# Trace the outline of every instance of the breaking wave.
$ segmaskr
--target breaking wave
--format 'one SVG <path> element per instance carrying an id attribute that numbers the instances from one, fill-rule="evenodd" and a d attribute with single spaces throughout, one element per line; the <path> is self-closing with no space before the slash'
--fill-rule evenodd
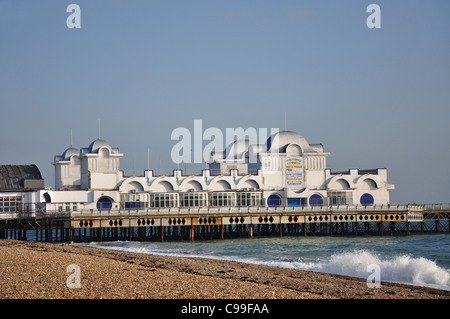
<path id="1" fill-rule="evenodd" d="M 116 244 L 101 244 L 91 243 L 91 246 L 102 248 L 134 252 L 185 257 L 201 257 L 244 262 L 248 263 L 321 272 L 363 278 L 367 278 L 371 275 L 373 271 L 368 271 L 368 266 L 376 264 L 379 268 L 380 280 L 430 287 L 446 290 L 450 290 L 450 271 L 438 266 L 435 262 L 424 257 L 413 257 L 409 255 L 385 256 L 381 256 L 368 250 L 362 249 L 341 252 L 333 254 L 329 257 L 314 258 L 302 257 L 296 259 L 283 257 L 271 257 L 271 259 L 267 259 L 267 255 L 263 258 L 254 256 L 249 258 L 242 255 L 218 255 L 211 251 L 202 253 L 183 250 L 185 249 L 163 249 L 152 246 L 145 246 L 129 242 L 120 244 L 116 242 Z"/>
<path id="2" fill-rule="evenodd" d="M 381 280 L 429 286 L 450 289 L 449 285 L 450 275 L 448 271 L 440 267 L 434 262 L 423 257 L 416 258 L 406 255 L 402 255 L 387 259 L 382 259 L 369 251 L 363 250 L 359 250 L 332 255 L 329 261 L 319 266 L 317 270 L 324 272 L 351 276 L 365 278 L 371 273 L 367 271 L 369 265 L 375 264 L 379 266 Z"/>
<path id="3" fill-rule="evenodd" d="M 288 261 L 284 260 L 272 261 L 263 264 L 268 265 L 314 271 L 362 278 L 366 278 L 374 271 L 368 271 L 368 266 L 373 265 L 379 266 L 380 280 L 424 286 L 447 290 L 450 290 L 450 275 L 449 271 L 438 266 L 435 262 L 423 257 L 416 258 L 408 255 L 401 255 L 390 258 L 382 258 L 371 252 L 366 250 L 355 250 L 334 254 L 328 260 L 320 261 L 310 261 L 299 259 L 296 261 Z"/>

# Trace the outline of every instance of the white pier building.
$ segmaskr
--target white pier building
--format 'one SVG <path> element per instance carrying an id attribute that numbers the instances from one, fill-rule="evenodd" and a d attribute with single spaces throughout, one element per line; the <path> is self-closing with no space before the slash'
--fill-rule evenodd
<path id="1" fill-rule="evenodd" d="M 71 147 L 67 149 L 60 155 L 54 157 L 55 177 L 55 190 L 41 189 L 35 191 L 34 203 L 45 202 L 46 210 L 64 211 L 152 209 L 152 208 L 185 207 L 256 206 L 276 207 L 280 206 L 351 205 L 368 205 L 389 204 L 389 191 L 395 187 L 387 182 L 387 172 L 386 168 L 368 169 L 350 169 L 345 172 L 333 172 L 326 167 L 326 159 L 331 153 L 325 152 L 322 144 L 309 144 L 305 138 L 297 133 L 288 131 L 281 131 L 271 136 L 265 144 L 255 144 L 247 140 L 237 140 L 223 152 L 213 154 L 209 168 L 204 170 L 198 175 L 184 175 L 182 170 L 175 169 L 172 174 L 155 176 L 153 170 L 145 170 L 141 176 L 124 176 L 124 172 L 120 170 L 120 160 L 123 154 L 103 139 L 94 140 L 87 148 L 78 149 Z"/>

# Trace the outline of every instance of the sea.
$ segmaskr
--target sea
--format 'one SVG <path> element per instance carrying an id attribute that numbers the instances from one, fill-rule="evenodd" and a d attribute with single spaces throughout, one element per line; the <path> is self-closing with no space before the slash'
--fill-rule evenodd
<path id="1" fill-rule="evenodd" d="M 259 237 L 218 240 L 149 242 L 125 241 L 105 242 L 93 242 L 87 244 L 92 247 L 149 254 L 188 257 L 201 257 L 288 268 L 337 274 L 363 278 L 373 278 L 386 281 L 450 290 L 450 233 L 422 233 L 418 234 L 386 236 L 309 236 Z"/>

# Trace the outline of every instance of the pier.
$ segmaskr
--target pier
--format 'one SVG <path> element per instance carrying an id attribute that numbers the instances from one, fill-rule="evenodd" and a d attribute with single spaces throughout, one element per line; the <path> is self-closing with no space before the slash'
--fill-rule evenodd
<path id="1" fill-rule="evenodd" d="M 120 240 L 136 241 L 197 240 L 223 239 L 241 237 L 272 236 L 295 236 L 382 235 L 409 234 L 413 232 L 450 232 L 450 204 L 410 204 L 408 205 L 374 205 L 370 206 L 356 205 L 296 207 L 267 207 L 263 206 L 247 207 L 218 207 L 123 209 L 68 211 L 40 211 L 39 209 L 0 214 L 0 238 L 57 242 L 113 241 Z"/>

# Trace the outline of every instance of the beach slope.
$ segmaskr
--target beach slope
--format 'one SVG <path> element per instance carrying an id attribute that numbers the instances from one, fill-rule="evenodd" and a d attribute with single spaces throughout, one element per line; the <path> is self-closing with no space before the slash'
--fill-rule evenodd
<path id="1" fill-rule="evenodd" d="M 434 289 L 386 282 L 382 282 L 380 288 L 368 288 L 365 279 L 313 272 L 202 258 L 174 257 L 105 250 L 85 246 L 27 241 L 0 240 L 0 299 L 48 299 L 52 298 L 61 299 L 100 299 L 104 298 L 125 299 L 150 298 L 159 299 L 195 299 L 199 298 L 218 299 L 296 299 L 300 298 L 315 299 L 450 299 L 450 292 Z M 76 281 L 78 273 L 80 280 Z"/>

